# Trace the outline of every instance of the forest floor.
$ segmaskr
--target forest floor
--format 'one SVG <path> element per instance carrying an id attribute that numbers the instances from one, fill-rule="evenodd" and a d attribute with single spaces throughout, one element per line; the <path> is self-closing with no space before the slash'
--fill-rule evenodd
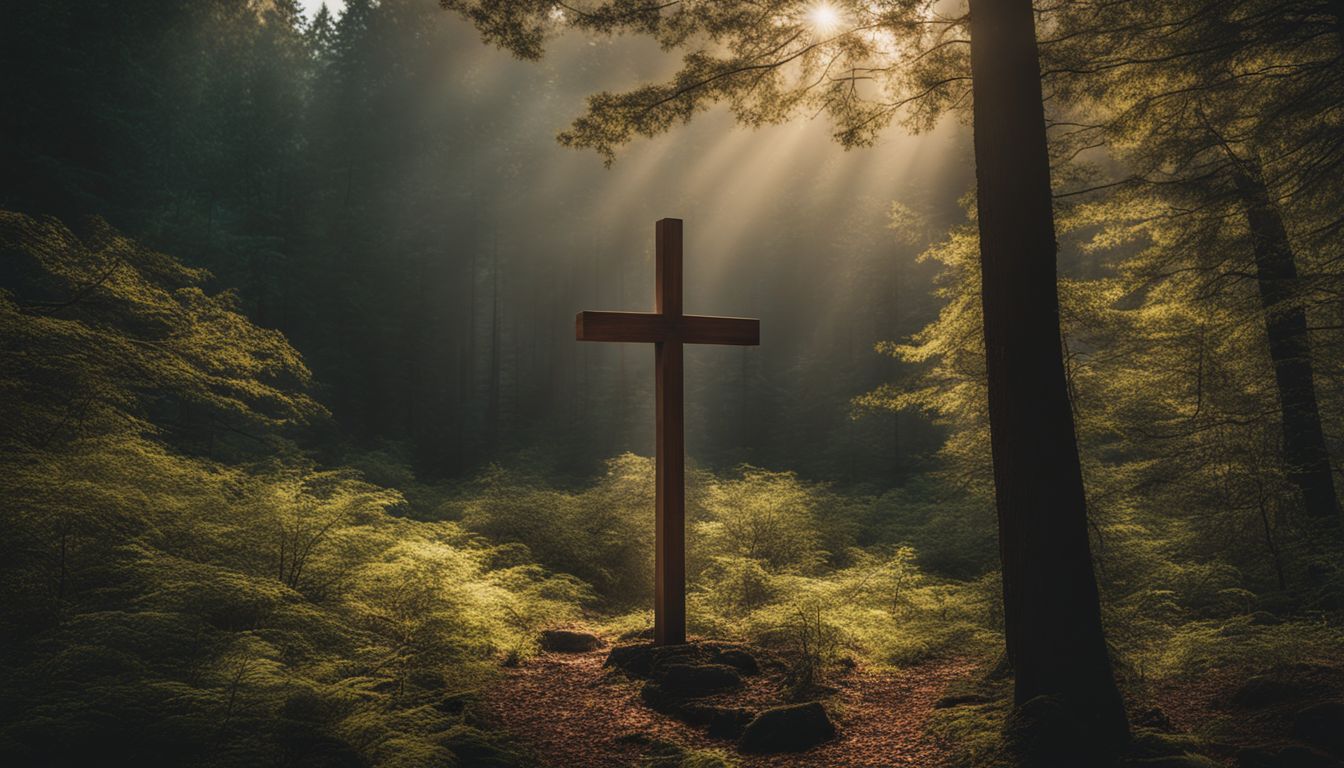
<path id="1" fill-rule="evenodd" d="M 647 708 L 640 700 L 640 683 L 604 666 L 608 648 L 586 653 L 545 653 L 505 672 L 504 678 L 486 692 L 483 704 L 492 721 L 516 736 L 543 768 L 574 768 L 578 766 L 637 766 L 651 741 L 671 742 L 689 749 L 715 749 L 730 753 L 745 768 L 785 766 L 922 767 L 939 764 L 946 751 L 925 733 L 934 704 L 951 683 L 968 678 L 979 664 L 966 659 L 939 660 L 895 672 L 856 667 L 834 682 L 839 690 L 829 702 L 836 715 L 839 737 L 804 753 L 772 755 L 737 755 L 731 741 L 710 738 L 704 730 Z"/>

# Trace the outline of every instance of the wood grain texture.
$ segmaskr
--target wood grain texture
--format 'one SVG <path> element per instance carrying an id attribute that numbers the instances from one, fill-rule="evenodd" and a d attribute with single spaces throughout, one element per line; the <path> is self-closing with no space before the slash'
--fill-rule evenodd
<path id="1" fill-rule="evenodd" d="M 657 645 L 675 645 L 685 643 L 684 413 L 683 345 L 675 333 L 655 345 L 656 405 L 655 619 L 654 640 Z M 663 320 L 675 326 L 682 323 L 682 221 L 663 218 L 656 223 L 656 288 L 655 305 Z"/>
<path id="2" fill-rule="evenodd" d="M 744 318 L 688 315 L 683 317 L 675 329 L 683 343 L 751 346 L 760 345 L 760 321 L 752 318 Z"/>
<path id="3" fill-rule="evenodd" d="M 653 313 L 583 311 L 576 316 L 576 339 L 582 341 L 623 342 L 658 342 L 667 338 L 672 324 L 662 315 Z"/>
<path id="4" fill-rule="evenodd" d="M 576 339 L 582 341 L 655 343 L 676 338 L 683 343 L 702 344 L 755 346 L 760 344 L 760 324 L 758 319 L 728 317 L 685 315 L 676 320 L 657 313 L 582 311 L 576 315 Z"/>

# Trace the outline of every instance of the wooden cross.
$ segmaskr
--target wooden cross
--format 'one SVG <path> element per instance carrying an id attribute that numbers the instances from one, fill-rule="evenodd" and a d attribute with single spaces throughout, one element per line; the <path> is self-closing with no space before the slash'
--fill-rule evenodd
<path id="1" fill-rule="evenodd" d="M 628 342 L 650 342 L 655 344 L 656 408 L 655 641 L 659 646 L 685 643 L 685 579 L 683 365 L 683 344 L 759 345 L 759 323 L 757 319 L 684 315 L 682 297 L 682 220 L 664 218 L 656 223 L 656 288 L 654 313 L 582 311 L 576 317 L 576 339 L 582 341 Z"/>

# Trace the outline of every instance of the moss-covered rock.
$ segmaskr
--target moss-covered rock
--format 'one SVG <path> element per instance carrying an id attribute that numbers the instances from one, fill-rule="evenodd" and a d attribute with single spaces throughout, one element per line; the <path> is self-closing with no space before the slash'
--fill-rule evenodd
<path id="1" fill-rule="evenodd" d="M 709 641 L 702 641 L 678 645 L 660 646 L 649 643 L 641 643 L 616 646 L 609 653 L 605 666 L 618 669 L 631 676 L 647 679 L 662 678 L 664 669 L 676 665 L 721 665 L 731 667 L 741 675 L 755 675 L 761 672 L 763 651 L 744 644 Z"/>
<path id="2" fill-rule="evenodd" d="M 745 727 L 739 745 L 740 750 L 747 753 L 773 753 L 802 751 L 818 745 L 835 737 L 836 729 L 824 707 L 818 701 L 767 709 L 758 715 Z"/>
<path id="3" fill-rule="evenodd" d="M 666 690 L 680 696 L 688 698 L 706 696 L 741 687 L 743 683 L 742 677 L 736 668 L 724 664 L 706 663 L 680 663 L 663 666 L 656 674 L 656 678 Z"/>

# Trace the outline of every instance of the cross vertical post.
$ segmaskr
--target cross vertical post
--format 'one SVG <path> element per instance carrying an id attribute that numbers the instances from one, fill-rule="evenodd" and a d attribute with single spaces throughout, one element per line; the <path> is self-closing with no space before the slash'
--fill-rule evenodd
<path id="1" fill-rule="evenodd" d="M 656 311 L 668 321 L 671 328 L 662 341 L 655 342 L 656 409 L 655 627 L 655 643 L 662 646 L 685 643 L 685 564 L 683 343 L 678 329 L 682 315 L 682 221 L 663 218 L 656 223 Z"/>
<path id="2" fill-rule="evenodd" d="M 662 218 L 656 225 L 656 270 L 655 313 L 583 311 L 576 316 L 576 340 L 584 341 L 654 343 L 655 353 L 656 399 L 655 620 L 654 632 L 656 645 L 683 644 L 686 640 L 685 589 L 685 486 L 683 345 L 689 343 L 727 345 L 759 345 L 760 327 L 757 319 L 687 315 L 683 313 L 682 246 L 682 220 Z"/>

